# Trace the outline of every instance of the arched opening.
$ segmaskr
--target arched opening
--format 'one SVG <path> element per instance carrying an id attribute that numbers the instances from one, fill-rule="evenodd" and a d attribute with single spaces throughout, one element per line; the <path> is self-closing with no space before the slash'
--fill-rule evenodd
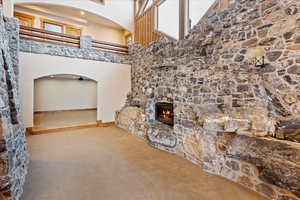
<path id="1" fill-rule="evenodd" d="M 56 127 L 58 128 L 65 127 L 97 124 L 97 82 L 90 78 L 84 76 L 71 74 L 56 74 L 40 77 L 34 80 L 34 103 L 33 108 L 34 124 L 33 128 L 37 130 L 52 129 Z"/>

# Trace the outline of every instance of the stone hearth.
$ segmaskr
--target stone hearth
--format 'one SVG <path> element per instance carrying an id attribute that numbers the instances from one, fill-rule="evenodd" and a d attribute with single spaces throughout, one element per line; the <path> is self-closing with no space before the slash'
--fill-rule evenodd
<path id="1" fill-rule="evenodd" d="M 116 124 L 122 128 L 149 141 L 151 145 L 180 155 L 202 167 L 205 171 L 219 175 L 241 184 L 271 199 L 282 200 L 300 200 L 300 145 L 299 141 L 300 91 L 300 48 L 299 44 L 300 14 L 300 2 L 296 0 L 232 0 L 229 8 L 219 13 L 209 13 L 192 29 L 186 39 L 176 42 L 164 37 L 146 47 L 131 43 L 130 54 L 132 61 L 132 91 L 124 108 L 117 112 L 116 119 Z M 174 106 L 174 128 L 156 122 L 154 108 L 155 102 L 172 102 Z M 253 58 L 266 56 L 266 65 L 262 68 L 252 65 Z"/>

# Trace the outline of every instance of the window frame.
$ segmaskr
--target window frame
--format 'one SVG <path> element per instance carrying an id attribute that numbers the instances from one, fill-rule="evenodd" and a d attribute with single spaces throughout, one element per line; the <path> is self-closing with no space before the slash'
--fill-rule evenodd
<path id="1" fill-rule="evenodd" d="M 45 25 L 46 23 L 54 25 L 60 26 L 62 27 L 62 31 L 61 33 L 65 34 L 74 35 L 76 34 L 72 34 L 68 33 L 68 30 L 71 29 L 77 29 L 80 33 L 81 34 L 75 36 L 80 36 L 82 34 L 83 30 L 83 28 L 75 26 L 76 25 L 67 24 L 59 22 L 56 21 L 43 18 L 41 18 L 41 28 L 45 30 Z"/>
<path id="2" fill-rule="evenodd" d="M 65 31 L 65 25 L 66 24 L 62 23 L 56 21 L 43 18 L 41 18 L 41 28 L 45 30 L 47 29 L 45 29 L 45 25 L 47 24 L 56 25 L 54 26 L 59 26 L 61 27 L 61 31 L 63 31 L 59 33 L 65 33 L 66 29 Z M 46 30 L 48 31 L 49 31 L 51 30 Z"/>

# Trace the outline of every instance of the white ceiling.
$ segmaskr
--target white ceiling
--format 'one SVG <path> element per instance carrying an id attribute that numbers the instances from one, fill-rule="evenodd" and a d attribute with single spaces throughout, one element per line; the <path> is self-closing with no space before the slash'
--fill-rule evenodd
<path id="1" fill-rule="evenodd" d="M 15 5 L 15 10 L 18 11 L 28 12 L 39 15 L 44 15 L 53 16 L 67 20 L 76 22 L 76 23 L 84 25 L 91 23 L 100 25 L 104 25 L 110 27 L 118 29 L 123 29 L 121 26 L 103 17 L 84 11 L 84 15 L 81 14 L 82 11 L 78 9 L 69 7 L 58 6 L 54 5 L 42 4 L 28 4 L 26 5 L 22 4 L 18 4 L 20 5 Z"/>

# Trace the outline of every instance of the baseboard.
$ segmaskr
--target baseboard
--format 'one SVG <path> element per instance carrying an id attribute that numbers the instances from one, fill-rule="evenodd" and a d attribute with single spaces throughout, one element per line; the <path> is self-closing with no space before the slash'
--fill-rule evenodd
<path id="1" fill-rule="evenodd" d="M 42 128 L 36 127 L 32 127 L 26 128 L 26 132 L 25 134 L 26 136 L 43 134 L 48 133 L 65 131 L 83 129 L 87 128 L 102 127 L 109 127 L 114 125 L 115 124 L 114 120 L 113 122 L 106 122 L 104 123 L 100 120 L 95 121 L 97 122 L 83 124 L 79 124 L 60 126 L 54 127 L 40 127 Z"/>
<path id="2" fill-rule="evenodd" d="M 116 123 L 114 121 L 110 122 L 104 122 L 103 124 L 102 120 L 97 120 L 96 122 L 99 127 L 107 127 L 112 126 Z"/>
<path id="3" fill-rule="evenodd" d="M 114 120 L 113 122 L 106 122 L 101 124 L 103 128 L 104 127 L 107 127 L 115 125 L 115 124 Z"/>
<path id="4" fill-rule="evenodd" d="M 50 113 L 53 112 L 65 112 L 80 111 L 88 111 L 97 110 L 97 108 L 87 108 L 85 109 L 75 109 L 63 110 L 59 110 L 45 111 L 37 111 L 33 113 L 35 114 Z"/>
<path id="5" fill-rule="evenodd" d="M 99 127 L 98 126 L 96 122 L 93 123 L 79 124 L 78 124 L 62 126 L 52 127 L 44 127 L 38 128 L 40 127 L 27 128 L 30 135 L 36 135 L 48 133 L 55 132 L 67 131 L 72 130 L 77 130 L 87 128 Z"/>
<path id="6" fill-rule="evenodd" d="M 28 128 L 26 128 L 25 131 L 25 136 L 28 136 L 32 134 L 32 129 L 34 128 L 30 127 Z"/>

